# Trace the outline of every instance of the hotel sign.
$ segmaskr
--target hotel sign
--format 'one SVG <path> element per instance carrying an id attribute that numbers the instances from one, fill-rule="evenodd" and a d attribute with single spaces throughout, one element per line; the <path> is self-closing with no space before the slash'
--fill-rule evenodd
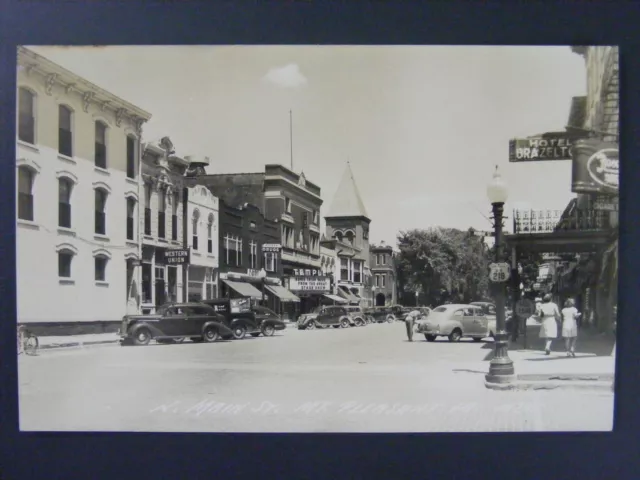
<path id="1" fill-rule="evenodd" d="M 577 141 L 573 149 L 572 192 L 577 193 L 592 193 L 608 195 L 619 195 L 619 152 L 617 144 L 594 139 L 585 139 Z"/>
<path id="2" fill-rule="evenodd" d="M 293 292 L 325 293 L 330 292 L 330 279 L 327 277 L 291 277 L 289 280 L 289 289 Z"/>
<path id="3" fill-rule="evenodd" d="M 564 132 L 552 132 L 521 139 L 512 139 L 509 143 L 509 162 L 547 161 L 568 160 L 572 160 L 572 146 L 577 137 Z"/>
<path id="4" fill-rule="evenodd" d="M 172 249 L 164 250 L 164 263 L 167 265 L 190 265 L 190 251 L 187 247 L 187 249 Z"/>

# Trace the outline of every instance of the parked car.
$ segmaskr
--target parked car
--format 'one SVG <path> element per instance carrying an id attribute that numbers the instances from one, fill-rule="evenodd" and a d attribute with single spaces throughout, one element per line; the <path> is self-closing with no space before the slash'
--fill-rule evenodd
<path id="1" fill-rule="evenodd" d="M 358 306 L 344 306 L 345 309 L 349 315 L 350 323 L 353 326 L 366 326 L 367 322 L 362 308 Z"/>
<path id="2" fill-rule="evenodd" d="M 277 330 L 283 330 L 286 326 L 282 320 L 273 312 L 275 316 L 267 315 L 262 310 L 256 314 L 258 307 L 250 306 L 249 302 L 243 303 L 234 301 L 236 299 L 218 298 L 216 299 L 203 300 L 202 303 L 211 307 L 218 313 L 223 316 L 225 325 L 232 331 L 231 338 L 239 340 L 244 338 L 248 334 L 257 336 L 261 333 L 266 336 L 271 336 Z"/>
<path id="3" fill-rule="evenodd" d="M 363 308 L 363 311 L 366 323 L 371 324 L 371 323 L 375 323 L 377 322 L 375 314 L 377 310 L 373 307 L 366 307 L 368 308 Z"/>
<path id="4" fill-rule="evenodd" d="M 384 307 L 375 307 L 372 314 L 374 318 L 377 323 L 382 323 L 386 322 L 391 323 L 395 322 L 398 317 L 403 313 L 403 306 L 386 306 Z"/>
<path id="5" fill-rule="evenodd" d="M 231 329 L 225 325 L 223 317 L 210 307 L 197 303 L 172 303 L 161 306 L 157 309 L 156 313 L 148 315 L 124 315 L 120 330 L 120 344 L 132 343 L 136 345 L 148 345 L 152 339 L 160 343 L 180 342 L 186 337 L 190 337 L 193 342 L 213 342 L 232 333 Z"/>
<path id="6" fill-rule="evenodd" d="M 481 301 L 471 302 L 470 305 L 478 306 L 482 307 L 488 320 L 489 337 L 493 338 L 496 330 L 496 308 L 493 303 Z M 505 324 L 507 331 L 511 331 L 512 312 L 510 309 L 506 309 L 505 315 Z"/>
<path id="7" fill-rule="evenodd" d="M 252 310 L 260 326 L 260 332 L 254 332 L 250 334 L 255 337 L 259 336 L 261 333 L 265 336 L 273 336 L 276 330 L 277 331 L 286 329 L 286 324 L 278 314 L 271 309 L 261 306 L 253 306 Z"/>
<path id="8" fill-rule="evenodd" d="M 424 334 L 427 341 L 434 342 L 438 336 L 447 336 L 451 342 L 457 342 L 464 337 L 472 337 L 476 342 L 488 336 L 489 330 L 487 317 L 484 312 L 483 308 L 477 305 L 457 304 L 446 304 L 433 309 L 425 321 L 417 322 L 416 327 L 416 332 Z"/>
<path id="9" fill-rule="evenodd" d="M 338 328 L 340 327 L 345 328 L 351 326 L 351 320 L 345 307 L 339 306 L 319 306 L 311 313 L 301 315 L 297 322 L 298 329 L 305 330 L 312 330 L 316 328 L 325 328 L 331 326 Z"/>

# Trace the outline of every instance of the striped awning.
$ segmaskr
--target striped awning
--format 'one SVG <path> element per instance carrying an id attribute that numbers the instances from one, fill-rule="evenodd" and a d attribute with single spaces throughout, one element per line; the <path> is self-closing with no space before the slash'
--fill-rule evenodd
<path id="1" fill-rule="evenodd" d="M 351 293 L 346 291 L 343 287 L 339 287 L 338 289 L 338 293 L 346 300 L 350 303 L 358 304 L 360 300 L 360 299 Z"/>
<path id="2" fill-rule="evenodd" d="M 281 302 L 288 303 L 300 302 L 300 298 L 295 295 L 290 291 L 282 286 L 276 285 L 266 285 L 265 288 L 279 298 Z"/>
<path id="3" fill-rule="evenodd" d="M 348 302 L 344 299 L 338 296 L 330 294 L 324 294 L 324 298 L 325 297 L 337 303 L 343 304 Z"/>
<path id="4" fill-rule="evenodd" d="M 224 283 L 242 296 L 245 297 L 261 299 L 262 297 L 261 292 L 252 285 L 248 283 L 242 282 L 236 282 L 224 279 L 223 281 Z"/>

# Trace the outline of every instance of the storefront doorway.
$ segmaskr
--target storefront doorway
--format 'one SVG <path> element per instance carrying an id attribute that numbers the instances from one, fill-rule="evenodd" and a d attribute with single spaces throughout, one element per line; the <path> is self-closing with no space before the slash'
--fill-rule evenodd
<path id="1" fill-rule="evenodd" d="M 379 293 L 376 295 L 375 306 L 381 307 L 379 306 L 385 306 L 386 301 L 385 294 L 383 293 Z"/>
<path id="2" fill-rule="evenodd" d="M 166 303 L 166 292 L 165 271 L 165 267 L 164 266 L 160 267 L 155 267 L 155 306 L 159 307 Z"/>

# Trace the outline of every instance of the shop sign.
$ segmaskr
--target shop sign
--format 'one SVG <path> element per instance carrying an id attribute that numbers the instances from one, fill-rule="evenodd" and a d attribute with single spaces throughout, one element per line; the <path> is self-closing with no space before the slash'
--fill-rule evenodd
<path id="1" fill-rule="evenodd" d="M 321 270 L 313 269 L 293 269 L 294 275 L 297 276 L 322 276 L 323 274 Z"/>
<path id="2" fill-rule="evenodd" d="M 619 152 L 617 143 L 605 142 L 595 139 L 578 140 L 573 148 L 572 193 L 589 193 L 612 194 L 617 195 L 619 191 Z"/>
<path id="3" fill-rule="evenodd" d="M 231 313 L 236 313 L 247 312 L 251 310 L 250 299 L 246 298 L 242 298 L 240 299 L 230 299 L 230 305 Z"/>
<path id="4" fill-rule="evenodd" d="M 168 265 L 178 265 L 176 264 L 189 265 L 190 263 L 190 251 L 187 247 L 187 249 L 168 249 L 163 251 L 164 257 L 164 263 Z"/>
<path id="5" fill-rule="evenodd" d="M 265 252 L 278 252 L 282 249 L 282 245 L 278 244 L 263 244 L 262 247 L 262 251 Z"/>
<path id="6" fill-rule="evenodd" d="M 545 161 L 568 160 L 572 159 L 572 150 L 573 143 L 576 137 L 564 132 L 552 132 L 521 139 L 512 139 L 509 143 L 509 162 Z"/>
<path id="7" fill-rule="evenodd" d="M 297 276 L 289 278 L 289 290 L 296 292 L 313 292 L 324 293 L 330 291 L 330 279 L 327 277 L 303 277 Z"/>
<path id="8" fill-rule="evenodd" d="M 597 196 L 592 206 L 594 210 L 616 212 L 619 210 L 619 202 L 617 197 L 613 197 Z"/>

